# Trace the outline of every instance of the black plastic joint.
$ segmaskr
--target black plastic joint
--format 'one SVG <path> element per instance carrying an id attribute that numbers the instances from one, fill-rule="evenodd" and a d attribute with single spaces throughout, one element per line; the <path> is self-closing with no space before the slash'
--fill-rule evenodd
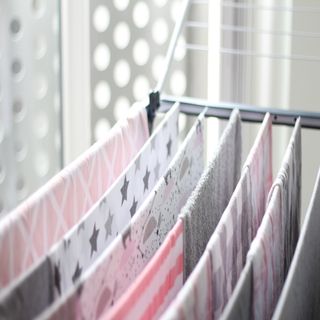
<path id="1" fill-rule="evenodd" d="M 156 112 L 160 106 L 160 95 L 158 91 L 151 91 L 149 95 L 149 104 L 147 108 L 148 122 L 152 125 L 154 119 L 156 114 Z"/>

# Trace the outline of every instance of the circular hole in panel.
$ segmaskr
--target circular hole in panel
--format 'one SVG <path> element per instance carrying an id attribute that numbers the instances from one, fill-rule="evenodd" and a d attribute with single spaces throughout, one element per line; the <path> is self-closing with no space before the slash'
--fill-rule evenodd
<path id="1" fill-rule="evenodd" d="M 152 28 L 152 35 L 155 42 L 159 45 L 163 45 L 166 41 L 168 37 L 168 27 L 166 22 L 163 18 L 159 18 L 161 19 L 156 20 L 153 25 Z"/>
<path id="2" fill-rule="evenodd" d="M 15 145 L 15 149 L 16 157 L 17 161 L 19 162 L 23 161 L 26 157 L 27 153 L 27 145 L 25 144 L 21 141 L 16 141 Z"/>
<path id="3" fill-rule="evenodd" d="M 174 59 L 177 61 L 182 61 L 184 58 L 186 54 L 186 44 L 185 39 L 184 37 L 180 37 L 178 41 L 176 49 L 174 55 Z"/>
<path id="4" fill-rule="evenodd" d="M 118 122 L 118 120 L 125 117 L 130 107 L 130 103 L 128 99 L 125 97 L 119 97 L 116 102 L 114 108 L 114 114 L 115 118 Z"/>
<path id="5" fill-rule="evenodd" d="M 113 38 L 115 46 L 119 49 L 123 49 L 127 47 L 130 41 L 130 30 L 126 22 L 121 22 L 114 28 Z"/>
<path id="6" fill-rule="evenodd" d="M 27 194 L 27 188 L 25 180 L 21 176 L 17 178 L 16 183 L 16 188 L 18 195 L 19 200 L 22 200 Z"/>
<path id="7" fill-rule="evenodd" d="M 35 94 L 36 98 L 40 100 L 44 98 L 46 96 L 48 89 L 48 85 L 46 77 L 43 75 L 39 75 L 36 77 L 35 86 Z"/>
<path id="8" fill-rule="evenodd" d="M 133 10 L 133 20 L 135 25 L 139 28 L 143 28 L 148 24 L 150 15 L 148 6 L 147 6 L 146 2 L 143 2 L 141 1 L 137 3 L 136 4 Z"/>
<path id="9" fill-rule="evenodd" d="M 107 45 L 102 43 L 95 48 L 94 55 L 93 60 L 94 58 L 94 64 L 97 70 L 101 71 L 106 70 L 109 64 L 110 60 L 110 51 Z"/>
<path id="10" fill-rule="evenodd" d="M 158 80 L 163 69 L 164 64 L 164 60 L 165 60 L 163 56 L 159 55 L 155 57 L 152 63 L 152 72 L 154 79 Z"/>
<path id="11" fill-rule="evenodd" d="M 13 74 L 13 75 L 17 81 L 20 81 L 23 77 L 23 67 L 22 62 L 18 59 L 14 59 L 11 66 L 11 70 Z"/>
<path id="12" fill-rule="evenodd" d="M 100 109 L 105 109 L 108 105 L 110 101 L 111 95 L 110 88 L 107 82 L 103 81 L 101 81 L 96 85 L 94 93 L 94 99 L 96 106 Z"/>
<path id="13" fill-rule="evenodd" d="M 0 184 L 2 184 L 4 182 L 6 174 L 4 166 L 0 163 Z"/>
<path id="14" fill-rule="evenodd" d="M 171 19 L 174 21 L 176 21 L 178 16 L 179 16 L 179 13 L 181 9 L 181 2 L 176 1 L 172 1 L 172 3 L 170 11 Z"/>
<path id="15" fill-rule="evenodd" d="M 13 103 L 13 107 L 14 117 L 16 122 L 20 122 L 24 119 L 26 111 L 26 109 L 23 104 L 21 100 L 15 100 Z"/>
<path id="16" fill-rule="evenodd" d="M 173 94 L 179 96 L 184 94 L 186 89 L 186 77 L 184 73 L 180 70 L 175 70 L 177 71 L 174 71 L 170 80 L 170 88 Z"/>
<path id="17" fill-rule="evenodd" d="M 95 9 L 93 16 L 93 23 L 94 27 L 97 32 L 105 32 L 109 26 L 110 18 L 109 10 L 105 6 L 101 5 Z"/>
<path id="18" fill-rule="evenodd" d="M 109 130 L 111 126 L 108 120 L 104 118 L 100 118 L 96 123 L 94 131 L 95 135 L 95 137 L 96 141 L 105 137 Z"/>
<path id="19" fill-rule="evenodd" d="M 43 138 L 48 134 L 49 128 L 49 123 L 48 118 L 46 114 L 42 112 L 38 112 L 35 117 L 34 120 L 34 132 L 37 137 L 41 139 L 42 138 Z"/>
<path id="20" fill-rule="evenodd" d="M 40 59 L 44 57 L 46 53 L 47 49 L 47 47 L 46 38 L 42 35 L 40 35 L 36 37 L 35 44 L 35 55 L 36 59 Z"/>
<path id="21" fill-rule="evenodd" d="M 38 152 L 40 153 L 36 154 L 35 161 L 34 166 L 35 164 L 35 170 L 40 177 L 43 177 L 47 175 L 49 171 L 49 159 L 47 154 L 43 152 Z"/>
<path id="22" fill-rule="evenodd" d="M 159 7 L 164 7 L 166 5 L 167 1 L 168 0 L 154 0 L 154 3 Z"/>
<path id="23" fill-rule="evenodd" d="M 133 87 L 133 92 L 134 98 L 138 101 L 142 100 L 147 96 L 150 89 L 149 83 L 148 79 L 144 76 L 140 75 L 135 79 Z"/>
<path id="24" fill-rule="evenodd" d="M 148 44 L 146 40 L 142 39 L 140 39 L 136 41 L 133 48 L 133 57 L 136 64 L 141 66 L 145 65 L 148 61 L 150 53 L 150 49 Z"/>
<path id="25" fill-rule="evenodd" d="M 45 9 L 45 0 L 32 0 L 32 7 L 34 11 L 37 16 L 41 16 L 43 13 Z"/>
<path id="26" fill-rule="evenodd" d="M 11 21 L 10 26 L 10 30 L 12 34 L 12 35 L 16 36 L 21 30 L 21 23 L 19 19 L 17 18 L 13 18 Z"/>
<path id="27" fill-rule="evenodd" d="M 114 7 L 118 10 L 121 11 L 125 10 L 128 6 L 129 2 L 129 0 L 113 0 Z"/>
<path id="28" fill-rule="evenodd" d="M 130 79 L 131 72 L 130 71 L 130 67 L 127 61 L 123 60 L 121 60 L 117 62 L 114 69 L 114 80 L 117 86 L 122 87 L 124 87 L 129 83 Z"/>

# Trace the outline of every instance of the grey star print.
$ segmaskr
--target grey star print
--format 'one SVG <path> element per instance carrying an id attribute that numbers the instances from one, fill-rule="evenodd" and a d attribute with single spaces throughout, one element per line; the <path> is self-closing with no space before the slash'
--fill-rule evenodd
<path id="1" fill-rule="evenodd" d="M 60 296 L 61 294 L 61 284 L 60 267 L 60 262 L 57 266 L 57 264 L 54 265 L 54 282 L 55 286 L 57 289 L 59 293 Z"/>
<path id="2" fill-rule="evenodd" d="M 79 278 L 80 277 L 82 272 L 82 268 L 80 267 L 79 262 L 77 262 L 76 269 L 72 277 L 72 280 L 74 284 Z"/>
<path id="3" fill-rule="evenodd" d="M 125 199 L 126 201 L 127 199 L 127 191 L 129 183 L 130 182 L 126 179 L 126 175 L 125 178 L 124 183 L 123 185 L 120 190 L 121 190 L 122 200 L 122 205 Z"/>
<path id="4" fill-rule="evenodd" d="M 149 182 L 150 171 L 148 171 L 148 167 L 147 166 L 145 175 L 143 179 L 144 187 L 144 191 L 148 190 L 148 186 Z"/>
<path id="5" fill-rule="evenodd" d="M 99 229 L 96 229 L 96 225 L 94 224 L 93 234 L 91 236 L 89 242 L 90 242 L 91 250 L 91 257 L 94 251 L 95 253 L 97 250 L 97 240 L 99 232 Z"/>
<path id="6" fill-rule="evenodd" d="M 156 165 L 154 169 L 155 178 L 158 179 L 159 179 L 159 176 L 160 164 L 158 160 L 157 161 Z"/>
<path id="7" fill-rule="evenodd" d="M 171 150 L 172 142 L 171 138 L 170 138 L 166 146 L 167 146 L 167 157 L 171 156 Z"/>
<path id="8" fill-rule="evenodd" d="M 140 171 L 140 158 L 139 156 L 136 160 L 135 165 L 135 171 L 136 173 L 139 169 Z"/>
<path id="9" fill-rule="evenodd" d="M 131 205 L 130 212 L 132 218 L 136 212 L 138 201 L 135 201 L 135 197 L 134 196 L 132 207 Z"/>
<path id="10" fill-rule="evenodd" d="M 110 210 L 109 213 L 108 218 L 107 220 L 104 226 L 105 226 L 106 238 L 107 240 L 108 236 L 111 236 L 112 234 L 112 230 L 113 214 L 112 216 Z"/>

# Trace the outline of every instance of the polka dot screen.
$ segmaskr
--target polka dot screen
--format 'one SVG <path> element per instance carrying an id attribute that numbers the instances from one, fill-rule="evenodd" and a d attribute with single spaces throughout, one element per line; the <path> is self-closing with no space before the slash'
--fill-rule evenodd
<path id="1" fill-rule="evenodd" d="M 51 177 L 61 169 L 62 162 L 61 133 L 61 120 L 60 41 L 59 0 L 2 0 L 0 4 L 0 218 L 42 185 Z M 154 88 L 162 70 L 165 56 L 182 1 L 178 0 L 90 0 L 90 27 L 91 103 L 91 138 L 92 143 L 105 135 L 115 122 L 125 115 L 131 104 L 146 97 L 151 89 Z M 176 51 L 169 79 L 164 90 L 169 94 L 182 95 L 186 93 L 186 82 L 185 69 L 186 51 L 183 46 L 185 39 L 183 34 L 179 41 L 180 45 Z M 185 125 L 187 121 L 182 117 L 181 124 Z"/>
<path id="2" fill-rule="evenodd" d="M 133 102 L 144 99 L 152 88 L 154 88 L 162 70 L 165 56 L 173 29 L 179 13 L 179 8 L 182 3 L 182 0 L 147 0 L 143 1 L 115 0 L 90 0 L 91 18 L 91 55 L 92 65 L 91 69 L 92 109 L 91 116 L 92 142 L 104 136 L 111 126 L 118 120 L 125 115 L 127 110 Z M 180 45 L 176 51 L 173 65 L 171 71 L 170 81 L 166 84 L 165 92 L 177 95 L 185 95 L 186 87 L 185 64 L 186 50 Z M 183 35 L 178 43 L 184 42 Z"/>
<path id="3" fill-rule="evenodd" d="M 59 30 L 58 1 L 40 0 L 5 0 L 0 2 L 0 218 L 17 204 L 24 199 L 46 181 L 60 169 L 60 91 Z"/>

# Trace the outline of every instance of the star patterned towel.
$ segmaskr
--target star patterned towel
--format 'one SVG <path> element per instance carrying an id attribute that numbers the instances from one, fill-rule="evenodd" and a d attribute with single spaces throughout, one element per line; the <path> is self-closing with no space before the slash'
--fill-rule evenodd
<path id="1" fill-rule="evenodd" d="M 133 218 L 128 226 L 115 240 L 88 271 L 81 276 L 80 283 L 65 295 L 43 314 L 41 318 L 59 319 L 63 318 L 86 319 L 96 319 L 114 305 L 124 292 L 141 272 L 161 245 L 165 238 L 176 222 L 179 213 L 195 186 L 203 170 L 203 113 L 191 129 L 181 147 L 171 163 L 166 173 L 159 181 L 145 202 Z"/>
<path id="2" fill-rule="evenodd" d="M 174 192 L 170 202 L 170 206 L 161 219 L 158 218 L 157 211 L 153 210 L 148 218 L 143 220 L 140 219 L 132 222 L 132 229 L 135 230 L 139 224 L 145 228 L 140 229 L 140 236 L 144 234 L 144 244 L 138 241 L 139 245 L 135 250 L 130 249 L 132 257 L 129 262 L 135 264 L 133 272 L 127 268 L 127 271 L 119 262 L 119 268 L 124 270 L 133 283 L 130 287 L 130 282 L 125 279 L 121 280 L 124 294 L 120 299 L 103 317 L 107 319 L 130 319 L 157 318 L 161 313 L 175 293 L 182 286 L 183 278 L 183 227 L 181 219 L 173 226 L 181 207 L 181 200 L 186 201 L 186 196 L 190 195 L 191 191 L 190 187 L 194 187 L 201 174 L 204 166 L 195 164 L 203 158 L 202 142 L 203 120 L 206 109 L 198 118 L 198 123 L 194 125 L 179 152 L 181 155 L 182 149 L 186 155 L 194 154 L 186 162 L 179 165 L 184 171 L 188 170 L 189 174 L 182 176 L 181 180 L 174 177 L 169 185 L 170 177 L 168 183 L 170 192 Z M 153 203 L 152 209 L 166 202 L 159 193 L 161 189 L 157 190 L 158 203 Z M 157 249 L 167 231 L 170 230 L 163 244 Z M 168 171 L 175 177 L 179 171 Z M 176 188 L 171 184 L 178 181 L 179 189 Z M 135 255 L 141 253 L 141 259 L 135 259 Z M 147 259 L 154 254 L 150 262 L 146 265 Z M 139 277 L 135 279 L 141 270 L 143 270 Z M 167 226 L 163 223 L 167 220 Z M 201 154 L 195 151 L 200 150 Z M 190 174 L 194 171 L 197 174 Z M 201 142 L 201 147 L 197 146 Z"/>
<path id="3" fill-rule="evenodd" d="M 4 314 L 10 318 L 14 315 L 21 316 L 28 310 L 33 310 L 32 317 L 38 314 L 59 296 L 67 291 L 101 254 L 116 236 L 129 222 L 143 201 L 148 195 L 159 178 L 166 170 L 177 149 L 179 105 L 175 104 L 131 163 L 93 208 L 84 216 L 79 224 L 72 228 L 56 246 L 51 250 L 46 259 L 44 259 L 24 277 L 4 294 L 2 301 L 0 298 L 0 311 L 2 306 Z M 48 291 L 47 299 L 42 299 L 37 303 L 32 298 L 35 292 Z M 19 301 L 18 307 L 13 310 L 7 306 Z M 40 278 L 47 280 L 41 286 Z M 35 284 L 40 285 L 35 288 Z"/>

